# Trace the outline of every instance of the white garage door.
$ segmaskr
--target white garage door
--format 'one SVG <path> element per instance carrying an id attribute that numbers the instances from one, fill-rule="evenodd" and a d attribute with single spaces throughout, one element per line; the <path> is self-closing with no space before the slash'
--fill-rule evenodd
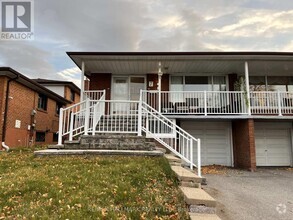
<path id="1" fill-rule="evenodd" d="M 290 166 L 292 153 L 291 152 L 291 127 L 292 127 L 291 123 L 283 123 L 281 122 L 277 123 L 273 123 L 255 122 L 255 134 L 256 156 L 256 162 L 257 166 Z"/>
<path id="2" fill-rule="evenodd" d="M 232 166 L 231 153 L 231 122 L 213 122 L 191 121 L 181 121 L 181 127 L 192 135 L 196 138 L 201 138 L 201 151 L 202 165 L 210 165 L 215 164 L 219 165 Z M 195 159 L 197 156 L 195 150 L 194 157 Z"/>

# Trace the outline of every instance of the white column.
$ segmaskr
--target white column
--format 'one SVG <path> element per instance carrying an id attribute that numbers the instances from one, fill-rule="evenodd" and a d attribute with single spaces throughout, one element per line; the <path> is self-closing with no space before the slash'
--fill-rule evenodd
<path id="1" fill-rule="evenodd" d="M 157 86 L 158 92 L 158 97 L 159 95 L 158 100 L 158 109 L 159 107 L 158 111 L 161 112 L 161 84 L 163 72 L 161 70 L 161 62 L 159 62 L 158 78 L 158 88 Z"/>
<path id="2" fill-rule="evenodd" d="M 80 96 L 82 102 L 84 99 L 84 82 L 85 68 L 85 63 L 86 62 L 82 61 L 82 65 L 81 80 L 81 95 Z"/>
<path id="3" fill-rule="evenodd" d="M 250 100 L 250 96 L 249 81 L 249 70 L 248 63 L 246 60 L 245 65 L 245 80 L 246 84 L 247 100 L 248 115 L 251 115 L 251 111 Z"/>
<path id="4" fill-rule="evenodd" d="M 58 139 L 58 145 L 62 145 L 63 127 L 63 116 L 64 118 L 63 114 L 64 116 L 63 112 L 63 108 L 60 108 L 59 119 L 59 124 Z"/>

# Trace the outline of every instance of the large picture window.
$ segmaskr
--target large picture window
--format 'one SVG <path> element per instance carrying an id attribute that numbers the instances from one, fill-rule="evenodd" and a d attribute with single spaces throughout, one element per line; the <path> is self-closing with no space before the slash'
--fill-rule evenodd
<path id="1" fill-rule="evenodd" d="M 226 91 L 227 88 L 226 83 L 226 77 L 224 76 L 171 76 L 171 80 L 170 91 Z"/>
<path id="2" fill-rule="evenodd" d="M 250 90 L 253 91 L 274 91 L 287 92 L 293 91 L 293 77 L 289 76 L 250 76 L 249 80 L 250 86 Z"/>

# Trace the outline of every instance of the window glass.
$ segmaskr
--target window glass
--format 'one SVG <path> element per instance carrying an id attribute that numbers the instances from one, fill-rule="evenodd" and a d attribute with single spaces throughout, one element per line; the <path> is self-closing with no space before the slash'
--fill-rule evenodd
<path id="1" fill-rule="evenodd" d="M 53 142 L 58 142 L 58 133 L 53 133 Z"/>
<path id="2" fill-rule="evenodd" d="M 70 100 L 73 101 L 75 100 L 75 93 L 72 89 L 71 91 Z"/>
<path id="3" fill-rule="evenodd" d="M 56 103 L 56 112 L 55 112 L 58 116 L 61 108 L 62 108 L 62 104 L 58 103 Z"/>
<path id="4" fill-rule="evenodd" d="M 266 91 L 266 83 L 265 76 L 251 76 L 249 77 L 250 91 Z"/>
<path id="5" fill-rule="evenodd" d="M 45 95 L 39 94 L 38 101 L 38 109 L 47 110 L 47 97 Z"/>
<path id="6" fill-rule="evenodd" d="M 171 76 L 171 83 L 172 85 L 177 84 L 182 85 L 183 83 L 183 76 Z"/>
<path id="7" fill-rule="evenodd" d="M 268 91 L 280 91 L 284 92 L 287 91 L 287 87 L 290 81 L 290 77 L 282 76 L 269 76 L 267 77 L 268 87 Z"/>
<path id="8" fill-rule="evenodd" d="M 46 137 L 45 133 L 46 132 L 36 132 L 36 142 L 45 142 L 45 135 Z"/>
<path id="9" fill-rule="evenodd" d="M 226 77 L 224 76 L 214 76 L 213 79 L 213 91 L 226 91 Z"/>
<path id="10" fill-rule="evenodd" d="M 212 77 L 204 76 L 185 76 L 185 82 L 184 91 L 212 91 Z"/>

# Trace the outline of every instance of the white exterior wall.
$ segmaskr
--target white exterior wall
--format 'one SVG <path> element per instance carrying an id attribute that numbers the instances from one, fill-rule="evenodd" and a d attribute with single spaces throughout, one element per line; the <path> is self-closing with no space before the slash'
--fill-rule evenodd
<path id="1" fill-rule="evenodd" d="M 65 86 L 59 86 L 53 85 L 55 86 L 51 85 L 53 86 L 49 85 L 43 85 L 43 86 L 59 95 L 62 97 L 65 97 Z"/>

